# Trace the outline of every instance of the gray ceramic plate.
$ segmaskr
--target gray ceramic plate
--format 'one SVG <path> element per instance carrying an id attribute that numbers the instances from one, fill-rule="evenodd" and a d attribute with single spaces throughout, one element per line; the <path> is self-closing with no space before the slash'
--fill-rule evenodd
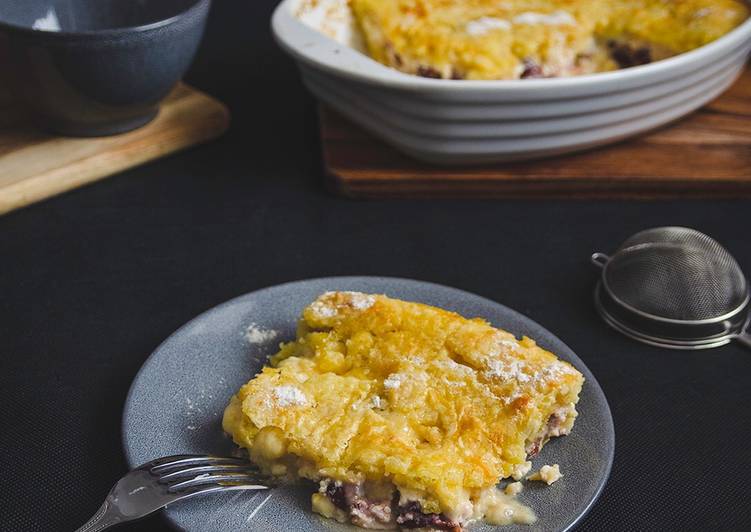
<path id="1" fill-rule="evenodd" d="M 571 435 L 550 442 L 534 462 L 536 468 L 547 463 L 559 463 L 565 476 L 550 488 L 541 483 L 529 483 L 520 498 L 535 510 L 539 518 L 535 526 L 497 527 L 479 525 L 472 528 L 474 532 L 497 530 L 550 531 L 569 529 L 581 518 L 596 500 L 608 477 L 614 454 L 614 430 L 609 408 L 600 386 L 579 358 L 562 342 L 547 330 L 511 309 L 473 294 L 434 284 L 403 279 L 368 277 L 342 277 L 294 282 L 257 291 L 232 300 L 201 315 L 181 328 L 158 347 L 135 378 L 125 406 L 123 422 L 123 442 L 128 463 L 132 467 L 161 456 L 185 453 L 230 454 L 234 445 L 221 434 L 221 414 L 232 394 L 258 371 L 280 341 L 293 339 L 297 319 L 302 309 L 321 293 L 330 290 L 352 290 L 375 293 L 431 304 L 472 317 L 479 316 L 518 335 L 528 335 L 577 367 L 587 378 L 578 407 L 580 415 Z M 357 529 L 320 518 L 310 511 L 310 495 L 314 488 L 312 484 L 293 488 L 283 488 L 269 492 L 245 492 L 208 496 L 175 504 L 165 511 L 173 524 L 187 531 L 204 532 L 237 530 L 260 531 L 352 531 Z"/>

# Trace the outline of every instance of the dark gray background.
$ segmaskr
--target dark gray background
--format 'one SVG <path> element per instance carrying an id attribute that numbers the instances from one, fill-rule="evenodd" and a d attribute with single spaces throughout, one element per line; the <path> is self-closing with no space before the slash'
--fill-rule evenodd
<path id="1" fill-rule="evenodd" d="M 751 528 L 747 477 L 751 431 L 751 354 L 735 344 L 710 352 L 690 353 L 663 351 L 636 344 L 607 329 L 598 319 L 590 301 L 596 275 L 587 259 L 592 250 L 609 251 L 634 231 L 662 224 L 690 225 L 711 234 L 732 251 L 746 271 L 751 271 L 751 201 L 618 202 L 614 201 L 411 201 L 353 202 L 329 195 L 323 187 L 314 103 L 301 86 L 293 65 L 273 44 L 268 27 L 273 0 L 217 0 L 204 46 L 187 80 L 225 100 L 233 110 L 233 129 L 221 140 L 0 218 L 0 509 L 0 531 L 70 531 L 90 517 L 116 479 L 127 470 L 120 444 L 121 411 L 131 379 L 151 351 L 180 325 L 215 304 L 257 288 L 291 280 L 332 275 L 357 274 L 404 276 L 455 286 L 504 303 L 540 322 L 570 346 L 596 375 L 611 403 L 617 435 L 616 458 L 609 484 L 581 530 L 738 530 Z M 157 517 L 120 530 L 161 530 L 167 526 Z"/>

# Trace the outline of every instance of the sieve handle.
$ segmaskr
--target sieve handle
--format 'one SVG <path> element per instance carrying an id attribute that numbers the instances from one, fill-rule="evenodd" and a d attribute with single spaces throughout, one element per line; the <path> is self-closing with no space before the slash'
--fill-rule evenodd
<path id="1" fill-rule="evenodd" d="M 738 342 L 742 344 L 748 348 L 751 348 L 751 333 L 747 330 L 746 330 L 735 338 Z"/>
<path id="2" fill-rule="evenodd" d="M 600 268 L 604 268 L 604 267 L 610 260 L 610 256 L 604 253 L 596 252 L 591 255 L 590 259 L 592 263 L 596 266 Z"/>

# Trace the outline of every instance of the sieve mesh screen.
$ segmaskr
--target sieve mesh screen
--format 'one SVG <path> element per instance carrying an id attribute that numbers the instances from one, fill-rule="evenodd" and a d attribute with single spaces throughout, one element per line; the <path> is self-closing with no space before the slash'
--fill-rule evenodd
<path id="1" fill-rule="evenodd" d="M 742 305 L 747 296 L 747 281 L 735 259 L 717 241 L 702 233 L 688 228 L 668 227 L 652 229 L 638 233 L 624 242 L 607 265 L 605 276 L 607 286 L 613 295 L 623 302 L 638 310 L 658 317 L 679 320 L 702 320 L 715 318 L 730 313 Z"/>

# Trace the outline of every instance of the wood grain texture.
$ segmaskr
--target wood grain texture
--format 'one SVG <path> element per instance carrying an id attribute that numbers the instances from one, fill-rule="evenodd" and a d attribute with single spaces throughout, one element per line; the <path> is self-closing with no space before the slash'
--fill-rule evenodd
<path id="1" fill-rule="evenodd" d="M 84 139 L 53 136 L 35 129 L 22 111 L 7 94 L 0 92 L 0 214 L 89 183 L 221 135 L 229 126 L 229 112 L 222 103 L 182 83 L 173 92 L 163 104 L 156 119 L 143 128 L 118 136 Z"/>
<path id="2" fill-rule="evenodd" d="M 508 163 L 479 167 L 449 167 L 431 166 L 408 158 L 330 110 L 323 107 L 320 112 L 324 163 L 331 188 L 344 195 L 357 198 L 434 197 L 632 198 L 639 199 L 674 197 L 726 197 L 751 196 L 751 68 L 748 68 L 732 88 L 713 103 L 680 121 L 634 139 L 580 153 L 535 161 Z"/>

